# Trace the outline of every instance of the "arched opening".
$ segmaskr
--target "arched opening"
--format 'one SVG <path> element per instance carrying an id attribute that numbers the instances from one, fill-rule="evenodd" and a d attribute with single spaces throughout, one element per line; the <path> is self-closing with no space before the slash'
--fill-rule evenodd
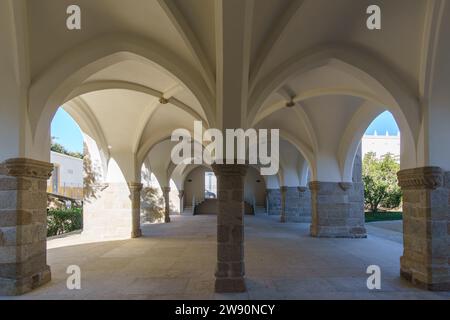
<path id="1" fill-rule="evenodd" d="M 386 111 L 375 118 L 366 130 L 361 142 L 362 170 L 362 181 L 364 185 L 365 215 L 366 226 L 369 236 L 377 237 L 395 242 L 395 245 L 400 245 L 398 252 L 403 250 L 402 200 L 402 194 L 400 186 L 398 184 L 397 173 L 400 169 L 401 165 L 400 149 L 401 143 L 401 133 L 393 116 L 390 112 Z M 399 261 L 401 256 L 394 257 Z"/>
<path id="2" fill-rule="evenodd" d="M 63 108 L 59 108 L 54 117 L 51 124 L 51 134 L 50 161 L 54 167 L 52 174 L 47 183 L 47 192 L 48 196 L 47 207 L 47 237 L 59 237 L 64 236 L 68 233 L 78 233 L 82 231 L 83 221 L 84 178 L 86 174 L 90 175 L 85 181 L 94 180 L 96 176 L 94 172 L 86 172 L 86 166 L 83 159 L 87 148 L 83 138 L 83 134 L 80 128 L 73 118 Z"/>

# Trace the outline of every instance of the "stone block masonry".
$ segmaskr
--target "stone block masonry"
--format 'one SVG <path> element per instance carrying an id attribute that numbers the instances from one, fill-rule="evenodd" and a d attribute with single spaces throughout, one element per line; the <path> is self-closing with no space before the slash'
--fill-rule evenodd
<path id="1" fill-rule="evenodd" d="M 138 214 L 140 206 L 139 188 L 139 184 L 129 183 L 104 183 L 95 187 L 97 191 L 94 197 L 85 200 L 83 206 L 83 238 L 94 240 L 111 240 L 128 239 L 132 237 L 137 237 L 140 235 Z"/>
<path id="2" fill-rule="evenodd" d="M 307 223 L 311 222 L 311 195 L 309 189 L 306 187 L 282 187 L 285 191 L 285 222 L 298 222 Z M 267 189 L 269 215 L 277 215 L 281 216 L 282 210 L 282 193 L 280 189 Z"/>
<path id="3" fill-rule="evenodd" d="M 247 165 L 232 165 L 216 164 L 212 166 L 217 179 L 218 203 L 217 230 L 217 262 L 215 287 L 215 291 L 220 293 L 235 292 L 242 292 L 246 291 L 245 279 L 244 252 L 244 180 L 247 169 Z"/>
<path id="4" fill-rule="evenodd" d="M 285 213 L 287 222 L 292 222 L 311 223 L 311 196 L 308 188 L 304 187 L 287 187 L 286 192 L 286 198 Z"/>
<path id="5" fill-rule="evenodd" d="M 0 295 L 19 295 L 25 293 L 50 281 L 51 277 L 50 269 L 46 260 L 47 214 L 47 195 L 46 191 L 47 181 L 53 169 L 53 164 L 24 158 L 8 159 L 0 164 Z"/>
<path id="6" fill-rule="evenodd" d="M 450 172 L 444 172 L 438 167 L 421 167 L 419 168 L 409 169 L 398 172 L 398 180 L 403 192 L 403 220 L 404 252 L 400 262 L 400 272 L 403 277 L 421 288 L 436 291 L 450 291 L 450 204 Z"/>
<path id="7" fill-rule="evenodd" d="M 362 183 L 325 182 L 313 181 L 308 184 L 311 191 L 312 207 L 312 221 L 310 229 L 311 235 L 315 237 L 332 237 L 355 238 L 363 238 L 367 237 L 366 230 L 364 226 L 365 221 L 364 214 L 363 202 L 361 198 Z"/>
<path id="8" fill-rule="evenodd" d="M 266 192 L 267 192 L 268 212 L 269 215 L 275 215 L 280 216 L 281 214 L 281 193 L 280 189 L 267 189 Z"/>

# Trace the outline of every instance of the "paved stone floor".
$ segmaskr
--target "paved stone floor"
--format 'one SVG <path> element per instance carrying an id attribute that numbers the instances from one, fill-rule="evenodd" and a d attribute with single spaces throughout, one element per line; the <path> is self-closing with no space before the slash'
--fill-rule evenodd
<path id="1" fill-rule="evenodd" d="M 77 244 L 83 242 L 82 236 L 76 235 L 49 241 L 48 261 L 52 269 L 52 282 L 18 299 L 252 299 L 450 299 L 450 293 L 434 293 L 417 289 L 399 278 L 399 258 L 402 252 L 402 242 L 383 238 L 386 234 L 392 236 L 392 230 L 375 224 L 368 225 L 369 238 L 365 239 L 323 239 L 309 237 L 309 224 L 279 223 L 275 217 L 246 217 L 245 255 L 248 292 L 240 294 L 213 294 L 216 247 L 215 238 L 216 216 L 174 216 L 170 224 L 143 225 L 144 237 L 131 240 Z M 382 290 L 369 291 L 366 286 L 366 267 L 372 264 L 380 265 L 382 273 Z M 82 290 L 66 290 L 66 267 L 73 264 L 79 265 L 82 273 Z"/>

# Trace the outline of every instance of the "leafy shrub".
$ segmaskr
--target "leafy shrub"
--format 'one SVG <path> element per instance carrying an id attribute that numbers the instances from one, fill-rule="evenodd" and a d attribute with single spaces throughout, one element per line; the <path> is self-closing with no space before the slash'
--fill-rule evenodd
<path id="1" fill-rule="evenodd" d="M 380 212 L 376 213 L 370 212 L 366 212 L 365 215 L 365 222 L 385 221 L 398 220 L 402 220 L 402 212 Z"/>
<path id="2" fill-rule="evenodd" d="M 83 225 L 82 212 L 82 208 L 71 208 L 73 209 L 49 210 L 47 212 L 47 236 L 52 236 L 59 235 L 73 231 L 82 229 Z"/>
<path id="3" fill-rule="evenodd" d="M 399 164 L 395 160 L 391 154 L 386 155 L 380 159 L 377 159 L 374 153 L 370 152 L 365 155 L 363 162 L 363 176 L 364 188 L 365 204 L 368 209 L 376 214 L 380 206 L 389 209 L 391 209 L 399 207 L 401 202 L 402 194 L 400 187 L 398 186 L 397 175 L 396 175 L 400 168 Z"/>
<path id="4" fill-rule="evenodd" d="M 143 189 L 141 193 L 141 198 L 142 202 L 141 203 L 143 213 L 144 211 L 145 220 L 151 223 L 163 221 L 164 217 L 164 198 L 160 197 L 157 188 L 148 187 Z"/>

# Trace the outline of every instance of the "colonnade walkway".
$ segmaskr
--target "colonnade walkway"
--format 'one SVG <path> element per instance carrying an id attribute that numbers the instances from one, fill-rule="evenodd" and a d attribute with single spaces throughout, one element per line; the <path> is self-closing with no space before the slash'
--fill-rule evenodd
<path id="1" fill-rule="evenodd" d="M 52 270 L 52 282 L 22 296 L 8 299 L 224 299 L 437 299 L 450 299 L 450 292 L 431 292 L 415 288 L 408 282 L 399 277 L 399 259 L 403 249 L 395 234 L 399 228 L 386 228 L 382 225 L 368 224 L 368 239 L 337 239 L 313 238 L 309 236 L 309 224 L 289 223 L 279 223 L 277 217 L 245 217 L 245 259 L 247 292 L 236 294 L 214 294 L 214 272 L 216 264 L 216 216 L 173 216 L 170 224 L 142 225 L 143 237 L 129 240 L 92 243 L 84 243 L 81 235 L 75 235 L 48 241 L 48 263 Z M 381 290 L 369 290 L 366 285 L 367 276 L 366 269 L 368 265 L 378 265 L 381 269 Z M 69 265 L 78 265 L 81 270 L 81 290 L 68 290 L 66 286 L 67 277 L 66 270 Z"/>

